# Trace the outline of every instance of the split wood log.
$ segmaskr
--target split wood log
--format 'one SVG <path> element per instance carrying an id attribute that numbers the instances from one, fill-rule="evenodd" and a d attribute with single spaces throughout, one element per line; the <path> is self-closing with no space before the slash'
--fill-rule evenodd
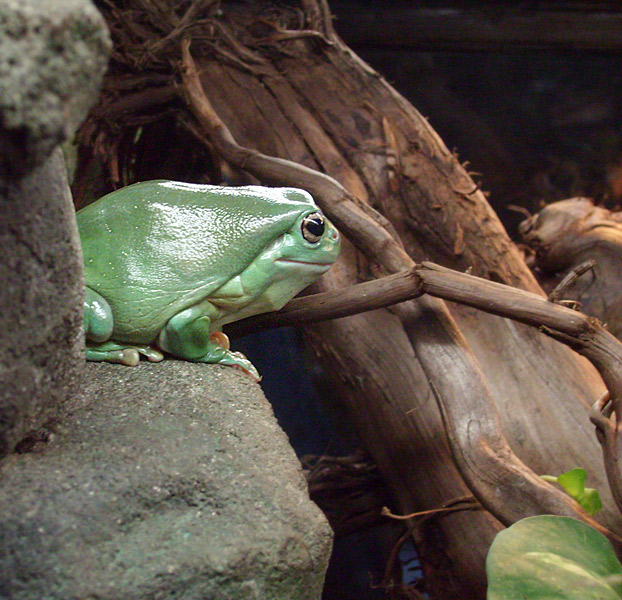
<path id="1" fill-rule="evenodd" d="M 393 308 L 401 320 L 425 371 L 427 366 L 433 370 L 439 362 L 463 369 L 462 377 L 452 381 L 442 380 L 433 382 L 433 390 L 442 413 L 453 454 L 459 469 L 472 492 L 493 515 L 506 525 L 535 514 L 558 514 L 581 519 L 601 531 L 622 548 L 622 539 L 597 523 L 564 493 L 547 484 L 516 457 L 507 443 L 490 394 L 476 359 L 442 303 L 425 297 L 418 303 L 404 303 Z M 359 249 L 368 257 L 373 257 L 388 272 L 415 266 L 412 260 L 380 224 L 381 218 L 373 219 L 370 210 L 362 211 L 352 196 L 336 181 L 330 177 L 292 162 L 267 156 L 256 151 L 239 146 L 226 126 L 215 112 L 204 91 L 190 49 L 190 40 L 182 41 L 182 80 L 190 108 L 210 142 L 223 158 L 264 181 L 285 186 L 297 184 L 311 192 L 326 213 Z M 478 291 L 462 287 L 472 293 L 467 302 L 465 292 L 449 298 L 467 304 L 492 304 L 490 295 L 476 296 Z M 508 291 L 506 286 L 489 282 L 499 297 Z M 454 275 L 457 288 L 460 282 L 459 274 L 440 268 L 445 278 Z M 439 345 L 444 349 L 443 357 L 436 351 L 428 354 L 429 347 Z M 461 397 L 460 403 L 447 399 Z M 535 296 L 543 304 L 548 300 Z M 534 296 L 526 292 L 521 292 L 525 296 Z M 479 394 L 473 396 L 474 387 Z"/>

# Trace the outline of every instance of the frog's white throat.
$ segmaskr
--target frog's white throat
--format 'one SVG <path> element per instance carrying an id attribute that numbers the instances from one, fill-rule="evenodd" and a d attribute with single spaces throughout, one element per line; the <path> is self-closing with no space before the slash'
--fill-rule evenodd
<path id="1" fill-rule="evenodd" d="M 225 286 L 230 290 L 235 286 L 243 292 L 240 296 L 224 298 L 222 293 L 228 290 L 220 289 L 210 301 L 222 310 L 216 324 L 218 326 L 257 314 L 279 310 L 292 298 L 316 280 L 319 276 L 330 268 L 331 264 L 322 264 L 287 261 L 277 266 L 283 273 L 283 277 L 275 277 L 267 282 L 262 286 L 257 286 L 250 273 L 244 272 Z"/>
<path id="2" fill-rule="evenodd" d="M 329 269 L 333 261 L 320 262 L 322 257 L 321 252 L 317 256 L 284 256 L 279 252 L 280 240 L 276 240 L 250 264 L 244 271 L 210 294 L 209 301 L 220 310 L 215 325 L 220 326 L 230 322 L 261 313 L 279 310 L 292 298 L 308 286 Z"/>

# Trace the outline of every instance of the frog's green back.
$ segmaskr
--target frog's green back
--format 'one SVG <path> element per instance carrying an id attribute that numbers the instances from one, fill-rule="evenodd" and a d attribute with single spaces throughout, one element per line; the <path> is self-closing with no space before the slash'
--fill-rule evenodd
<path id="1" fill-rule="evenodd" d="M 77 219 L 83 248 L 87 285 L 102 295 L 111 305 L 115 319 L 115 331 L 132 329 L 144 331 L 149 321 L 155 333 L 161 319 L 197 302 L 245 269 L 267 244 L 292 227 L 300 213 L 315 207 L 309 194 L 292 188 L 238 187 L 224 187 L 164 181 L 150 181 L 132 185 L 107 195 L 78 212 Z"/>

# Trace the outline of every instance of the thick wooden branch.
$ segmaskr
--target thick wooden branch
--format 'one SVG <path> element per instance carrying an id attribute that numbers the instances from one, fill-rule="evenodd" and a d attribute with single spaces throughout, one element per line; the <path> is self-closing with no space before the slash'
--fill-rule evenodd
<path id="1" fill-rule="evenodd" d="M 416 273 L 422 278 L 424 291 L 430 295 L 470 306 L 499 316 L 506 317 L 530 325 L 538 327 L 544 326 L 556 331 L 558 330 L 577 339 L 591 329 L 597 321 L 584 314 L 554 303 L 539 295 L 512 287 L 448 269 L 435 264 L 426 262 Z"/>
<path id="2" fill-rule="evenodd" d="M 622 512 L 622 471 L 619 457 L 622 457 L 622 437 L 619 430 L 622 422 L 622 343 L 608 332 L 597 319 L 555 303 L 539 295 L 429 263 L 424 263 L 409 271 L 357 285 L 347 289 L 294 299 L 279 312 L 260 315 L 230 325 L 228 331 L 234 335 L 242 335 L 258 329 L 304 323 L 342 317 L 399 303 L 428 294 L 435 297 L 468 305 L 481 310 L 540 328 L 543 332 L 568 345 L 588 358 L 598 368 L 610 393 L 610 401 L 615 418 L 601 414 L 603 407 L 593 407 L 591 418 L 600 431 L 599 440 L 602 446 L 607 474 L 614 498 Z M 446 419 L 450 419 L 452 411 L 447 409 L 441 400 L 440 405 Z M 448 431 L 454 431 L 456 427 L 449 427 Z"/>
<path id="3" fill-rule="evenodd" d="M 410 336 L 413 347 L 430 381 L 435 381 L 435 393 L 448 428 L 448 437 L 461 474 L 479 500 L 502 522 L 509 524 L 525 516 L 547 513 L 572 516 L 603 530 L 577 503 L 564 493 L 544 482 L 513 454 L 503 434 L 490 392 L 475 358 L 443 303 L 437 299 L 426 297 L 416 301 L 397 305 L 395 309 Z M 183 41 L 181 70 L 183 92 L 191 110 L 209 141 L 225 160 L 268 183 L 301 187 L 311 192 L 322 208 L 341 230 L 368 259 L 380 265 L 390 274 L 413 270 L 415 264 L 387 230 L 380 225 L 382 218 L 368 208 L 364 209 L 340 184 L 330 177 L 292 162 L 267 156 L 238 145 L 231 133 L 215 112 L 205 94 L 189 49 L 189 41 Z M 619 547 L 622 541 L 610 532 L 604 531 Z M 471 412 L 465 418 L 464 406 Z M 439 354 L 439 348 L 447 352 Z"/>
<path id="4" fill-rule="evenodd" d="M 339 318 L 390 306 L 400 302 L 420 297 L 424 293 L 417 267 L 411 270 L 403 271 L 378 279 L 358 284 L 344 290 L 335 290 L 318 294 L 294 298 L 280 311 L 262 314 L 229 324 L 225 328 L 229 335 L 238 336 L 274 327 L 297 325 Z"/>
<path id="5" fill-rule="evenodd" d="M 233 335 L 242 335 L 267 328 L 301 324 L 343 317 L 389 306 L 428 294 L 435 297 L 468 305 L 481 310 L 538 327 L 546 327 L 575 338 L 577 344 L 580 337 L 590 330 L 598 321 L 584 314 L 554 303 L 539 295 L 425 262 L 411 269 L 389 276 L 356 285 L 346 290 L 339 290 L 295 298 L 279 311 L 255 316 L 228 325 L 228 331 Z"/>

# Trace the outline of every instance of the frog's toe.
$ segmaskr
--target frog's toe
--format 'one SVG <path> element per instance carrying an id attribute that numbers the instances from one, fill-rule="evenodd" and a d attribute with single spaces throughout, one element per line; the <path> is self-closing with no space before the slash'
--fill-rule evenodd
<path id="1" fill-rule="evenodd" d="M 233 367 L 240 370 L 257 382 L 261 380 L 259 373 L 249 359 L 239 352 L 234 352 L 224 348 L 216 343 L 212 341 L 209 346 L 208 350 L 203 356 L 189 359 L 197 362 L 221 364 Z"/>
<path id="2" fill-rule="evenodd" d="M 225 357 L 224 357 L 218 362 L 232 367 L 243 372 L 256 382 L 260 382 L 262 378 L 255 367 L 247 357 L 240 352 L 228 351 Z"/>
<path id="3" fill-rule="evenodd" d="M 158 350 L 150 346 L 145 346 L 141 345 L 125 348 L 123 351 L 124 357 L 123 364 L 130 366 L 134 366 L 138 365 L 141 355 L 151 362 L 159 362 L 164 359 L 164 355 Z"/>
<path id="4" fill-rule="evenodd" d="M 119 362 L 128 366 L 137 366 L 140 360 L 140 356 L 138 350 L 134 348 L 126 348 L 121 351 L 123 359 Z"/>
<path id="5" fill-rule="evenodd" d="M 261 381 L 262 377 L 258 372 L 256 368 L 250 363 L 250 368 L 246 367 L 246 368 L 238 364 L 233 365 L 229 365 L 233 368 L 242 372 L 246 375 L 250 377 L 254 382 L 258 383 Z"/>
<path id="6" fill-rule="evenodd" d="M 151 362 L 158 362 L 163 361 L 164 357 L 163 353 L 152 347 L 148 346 L 146 347 L 137 347 L 136 349 L 139 353 L 147 358 Z"/>
<path id="7" fill-rule="evenodd" d="M 89 361 L 102 362 L 106 362 L 118 364 L 124 364 L 130 366 L 136 366 L 139 360 L 139 356 L 137 352 L 130 349 L 106 349 L 95 347 L 95 348 L 86 348 L 86 359 Z"/>
<path id="8" fill-rule="evenodd" d="M 215 331 L 209 334 L 209 341 L 218 345 L 226 350 L 230 350 L 230 343 L 229 339 L 227 335 L 221 331 Z"/>
<path id="9" fill-rule="evenodd" d="M 163 360 L 164 356 L 159 350 L 147 345 L 129 345 L 119 344 L 115 342 L 106 342 L 102 344 L 87 346 L 86 351 L 86 358 L 90 361 L 101 361 L 120 364 L 133 367 L 139 364 L 141 355 L 146 357 L 150 362 L 158 362 Z"/>

